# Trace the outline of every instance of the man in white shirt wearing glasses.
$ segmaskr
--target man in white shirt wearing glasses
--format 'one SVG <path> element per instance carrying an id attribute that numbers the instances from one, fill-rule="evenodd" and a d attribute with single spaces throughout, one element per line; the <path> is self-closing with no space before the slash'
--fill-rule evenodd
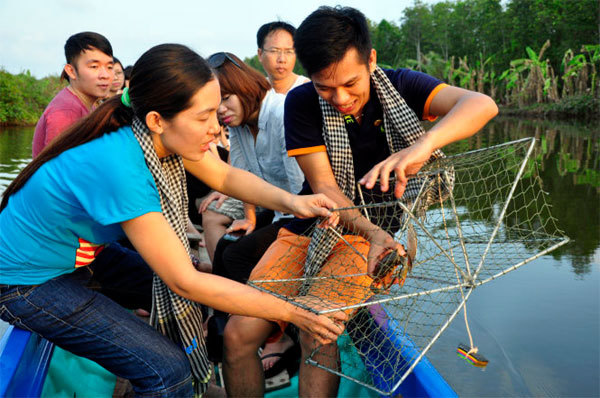
<path id="1" fill-rule="evenodd" d="M 287 94 L 290 90 L 310 80 L 304 76 L 297 75 L 293 71 L 296 59 L 293 36 L 296 29 L 291 25 L 285 22 L 276 21 L 262 25 L 257 32 L 258 58 L 262 65 L 275 92 L 283 94 Z"/>

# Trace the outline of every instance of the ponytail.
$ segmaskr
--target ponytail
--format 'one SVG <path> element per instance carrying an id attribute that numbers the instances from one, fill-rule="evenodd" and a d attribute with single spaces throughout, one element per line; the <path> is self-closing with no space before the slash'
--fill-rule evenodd
<path id="1" fill-rule="evenodd" d="M 55 139 L 41 151 L 39 155 L 32 160 L 18 175 L 8 186 L 4 192 L 0 206 L 0 212 L 6 207 L 9 197 L 21 189 L 29 179 L 43 164 L 59 155 L 67 150 L 86 143 L 105 134 L 115 131 L 121 127 L 132 123 L 133 113 L 132 109 L 124 105 L 121 101 L 121 96 L 114 96 L 106 101 L 87 116 L 78 121 Z"/>

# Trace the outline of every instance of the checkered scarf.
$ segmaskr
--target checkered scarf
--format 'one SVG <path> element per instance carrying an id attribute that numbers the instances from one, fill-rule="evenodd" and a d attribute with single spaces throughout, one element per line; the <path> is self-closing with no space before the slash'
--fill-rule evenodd
<path id="1" fill-rule="evenodd" d="M 383 109 L 383 122 L 387 141 L 391 154 L 414 144 L 425 132 L 420 123 L 419 119 L 406 103 L 381 68 L 377 67 L 371 75 L 371 80 Z M 352 202 L 355 198 L 356 180 L 354 173 L 353 157 L 343 115 L 319 96 L 319 102 L 323 117 L 323 136 L 336 182 L 341 190 Z M 305 264 L 305 276 L 310 277 L 316 274 L 337 241 L 336 236 L 328 229 L 316 228 L 311 237 Z M 402 200 L 409 203 L 416 198 L 423 181 L 419 179 L 411 179 L 408 183 Z M 432 155 L 432 159 L 444 156 L 440 150 L 435 150 Z M 338 233 L 342 228 L 338 226 Z"/>
<path id="2" fill-rule="evenodd" d="M 171 291 L 158 275 L 154 274 L 153 283 L 153 302 L 150 322 L 154 327 L 184 349 L 190 362 L 194 383 L 195 396 L 201 396 L 206 390 L 211 374 L 211 367 L 208 358 L 203 333 L 201 307 L 196 303 L 182 297 Z M 182 159 L 177 155 L 171 155 L 159 160 L 154 147 L 150 131 L 138 118 L 134 118 L 132 129 L 143 151 L 146 163 L 154 179 L 159 193 L 163 214 L 181 241 L 191 257 L 191 253 L 189 243 L 185 232 L 186 228 L 188 203 L 185 174 Z"/>

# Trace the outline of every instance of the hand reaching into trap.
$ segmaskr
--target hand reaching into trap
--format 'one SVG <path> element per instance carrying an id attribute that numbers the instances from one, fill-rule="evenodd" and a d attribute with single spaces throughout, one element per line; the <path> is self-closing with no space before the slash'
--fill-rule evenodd
<path id="1" fill-rule="evenodd" d="M 416 255 L 416 249 L 417 243 L 414 229 L 410 223 L 407 233 L 407 248 L 392 240 L 393 244 L 386 238 L 379 247 L 372 245 L 369 256 L 369 274 L 373 276 L 373 281 L 371 285 L 371 290 L 376 294 L 386 293 L 394 283 L 403 286 L 409 271 L 411 271 L 413 266 L 413 260 Z M 370 261 L 373 257 L 377 261 Z"/>
<path id="2" fill-rule="evenodd" d="M 387 292 L 395 282 L 400 286 L 404 285 L 408 273 L 412 268 L 412 258 L 405 252 L 403 256 L 396 250 L 390 250 L 378 262 L 371 288 L 372 292 L 379 294 Z"/>

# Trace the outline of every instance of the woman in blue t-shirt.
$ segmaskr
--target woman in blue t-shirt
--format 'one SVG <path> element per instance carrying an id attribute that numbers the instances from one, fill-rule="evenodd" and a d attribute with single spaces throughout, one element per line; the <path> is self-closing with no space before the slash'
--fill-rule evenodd
<path id="1" fill-rule="evenodd" d="M 210 374 L 203 338 L 198 302 L 231 313 L 277 320 L 291 321 L 324 343 L 333 342 L 343 328 L 337 324 L 346 318 L 342 313 L 332 318 L 316 315 L 254 289 L 214 275 L 197 272 L 191 263 L 185 231 L 187 204 L 183 167 L 214 189 L 257 205 L 306 217 L 329 215 L 332 202 L 323 195 L 299 197 L 269 184 L 252 174 L 230 166 L 208 153 L 209 145 L 219 131 L 217 112 L 221 99 L 218 81 L 204 59 L 186 47 L 172 43 L 150 48 L 134 65 L 129 89 L 119 96 L 110 99 L 55 140 L 18 175 L 5 191 L 0 207 L 0 318 L 19 327 L 33 331 L 73 353 L 93 360 L 115 374 L 132 382 L 136 395 L 187 396 L 204 391 Z M 105 245 L 127 236 L 155 273 L 153 307 L 151 322 L 164 336 L 103 295 L 85 287 L 90 275 L 88 266 Z"/>

